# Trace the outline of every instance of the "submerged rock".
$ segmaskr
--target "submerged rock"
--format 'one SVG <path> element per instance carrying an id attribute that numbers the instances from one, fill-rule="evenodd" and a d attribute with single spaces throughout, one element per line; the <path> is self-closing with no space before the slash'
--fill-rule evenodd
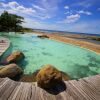
<path id="1" fill-rule="evenodd" d="M 49 36 L 45 35 L 38 35 L 37 37 L 44 39 L 45 38 L 49 38 Z"/>
<path id="2" fill-rule="evenodd" d="M 60 84 L 58 83 L 62 81 L 62 76 L 61 72 L 54 67 L 55 66 L 49 65 L 45 65 L 38 73 L 36 77 L 36 80 L 39 87 L 44 88 L 51 88 L 57 85 L 58 84 Z"/>
<path id="3" fill-rule="evenodd" d="M 15 76 L 23 73 L 22 69 L 17 65 L 15 64 L 8 64 L 10 65 L 3 66 L 0 70 L 0 77 L 5 78 L 3 77 L 7 77 L 11 78 L 15 77 Z"/>
<path id="4" fill-rule="evenodd" d="M 24 54 L 22 52 L 18 51 L 17 51 L 13 53 L 9 56 L 8 57 L 6 61 L 8 62 L 6 63 L 16 63 L 20 61 L 25 58 Z"/>

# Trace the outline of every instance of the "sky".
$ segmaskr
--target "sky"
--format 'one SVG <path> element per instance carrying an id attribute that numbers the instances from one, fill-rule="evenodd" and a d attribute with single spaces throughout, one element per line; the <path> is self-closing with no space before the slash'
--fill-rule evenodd
<path id="1" fill-rule="evenodd" d="M 87 33 L 100 34 L 100 0 L 0 0 L 0 14 L 5 10 L 9 12 L 10 13 L 19 15 L 23 17 L 24 17 L 24 22 L 22 25 L 25 27 L 33 28 L 38 29 L 58 30 L 64 31 L 77 32 Z"/>

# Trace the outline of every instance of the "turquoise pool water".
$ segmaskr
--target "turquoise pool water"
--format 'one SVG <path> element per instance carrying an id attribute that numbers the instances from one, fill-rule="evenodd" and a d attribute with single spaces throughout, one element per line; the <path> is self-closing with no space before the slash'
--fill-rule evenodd
<path id="1" fill-rule="evenodd" d="M 68 74 L 73 78 L 77 79 L 79 78 L 93 75 L 98 74 L 100 73 L 100 55 L 98 55 L 95 53 L 88 50 L 84 49 L 81 48 L 76 46 L 63 43 L 54 41 L 52 40 L 36 38 L 38 37 L 36 35 L 28 34 L 21 35 L 17 34 L 11 34 L 7 35 L 1 34 L 1 36 L 9 38 L 11 42 L 11 46 L 5 54 L 5 56 L 9 54 L 11 52 L 18 50 L 22 51 L 25 55 L 25 60 L 19 65 L 24 69 L 24 73 L 27 74 L 28 74 L 32 73 L 41 68 L 42 65 L 50 64 L 55 66 L 58 69 Z"/>

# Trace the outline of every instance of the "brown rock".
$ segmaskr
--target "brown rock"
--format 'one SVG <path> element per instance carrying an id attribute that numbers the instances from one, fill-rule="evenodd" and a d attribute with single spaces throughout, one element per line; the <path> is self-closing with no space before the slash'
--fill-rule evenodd
<path id="1" fill-rule="evenodd" d="M 7 63 L 16 63 L 23 59 L 25 57 L 23 53 L 19 51 L 17 51 L 13 53 L 7 58 Z"/>
<path id="2" fill-rule="evenodd" d="M 61 71 L 62 76 L 62 80 L 65 81 L 71 80 L 70 76 L 64 72 Z"/>
<path id="3" fill-rule="evenodd" d="M 45 65 L 38 73 L 36 77 L 37 82 L 38 86 L 40 86 L 42 88 L 51 88 L 55 86 L 57 86 L 55 85 L 62 81 L 62 76 L 60 72 L 60 71 L 57 70 L 54 66 L 50 65 Z"/>
<path id="4" fill-rule="evenodd" d="M 38 35 L 37 37 L 44 39 L 45 38 L 49 38 L 49 36 L 45 35 Z"/>
<path id="5" fill-rule="evenodd" d="M 10 65 L 3 66 L 3 67 L 0 71 L 0 77 L 4 78 L 5 77 L 13 78 L 14 77 L 17 75 L 22 74 L 22 72 L 23 72 L 21 68 L 15 64 L 8 64 Z"/>

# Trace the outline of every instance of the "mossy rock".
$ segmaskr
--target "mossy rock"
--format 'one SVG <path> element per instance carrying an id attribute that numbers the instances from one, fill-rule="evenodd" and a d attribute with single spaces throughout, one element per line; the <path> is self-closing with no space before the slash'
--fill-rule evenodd
<path id="1" fill-rule="evenodd" d="M 23 73 L 22 69 L 17 65 L 15 64 L 8 64 L 10 65 L 3 66 L 0 71 L 0 77 L 3 78 L 7 77 L 12 78 L 13 78 L 17 75 L 19 75 Z"/>
<path id="2" fill-rule="evenodd" d="M 22 52 L 18 51 L 15 52 L 11 54 L 11 55 L 7 57 L 6 61 L 8 62 L 6 63 L 17 63 L 21 61 L 21 60 L 25 58 L 24 54 Z"/>
<path id="3" fill-rule="evenodd" d="M 55 66 L 50 65 L 46 65 L 42 67 L 42 68 L 38 73 L 36 77 L 36 80 L 39 87 L 44 88 L 50 88 L 54 87 L 58 84 L 60 84 L 58 83 L 62 81 L 62 76 L 61 72 L 54 67 Z"/>

